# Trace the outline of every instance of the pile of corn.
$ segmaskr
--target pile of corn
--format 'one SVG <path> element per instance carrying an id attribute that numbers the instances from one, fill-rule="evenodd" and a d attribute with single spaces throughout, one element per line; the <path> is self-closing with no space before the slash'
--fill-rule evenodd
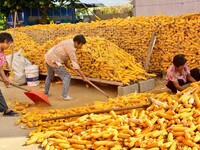
<path id="1" fill-rule="evenodd" d="M 103 38 L 92 37 L 88 37 L 86 38 L 87 44 L 85 44 L 81 50 L 77 50 L 77 58 L 79 62 L 81 69 L 86 76 L 89 77 L 103 80 L 114 81 L 118 81 L 123 83 L 127 85 L 128 84 L 135 81 L 140 80 L 146 80 L 148 76 L 149 77 L 156 76 L 152 74 L 148 74 L 142 67 L 139 63 L 136 63 L 134 57 L 123 50 L 117 46 L 113 43 L 108 41 Z M 61 37 L 63 38 L 58 38 L 52 41 L 47 42 L 42 46 L 40 50 L 40 55 L 45 55 L 41 53 L 41 52 L 45 52 L 50 48 L 56 44 L 64 39 L 67 39 L 67 37 Z M 42 65 L 42 61 L 38 64 L 43 66 L 39 67 L 43 69 L 44 63 Z M 42 72 L 46 72 L 46 67 L 45 70 L 41 70 Z"/>
<path id="2" fill-rule="evenodd" d="M 46 149 L 93 149 L 97 150 L 102 149 L 111 149 L 115 150 L 122 149 L 139 149 L 143 150 L 148 149 L 156 150 L 163 149 L 178 150 L 187 149 L 198 150 L 200 142 L 200 113 L 199 115 L 200 102 L 199 98 L 200 94 L 200 82 L 192 83 L 190 87 L 175 95 L 170 95 L 166 93 L 156 94 L 145 93 L 133 94 L 112 99 L 107 102 L 98 102 L 92 106 L 79 107 L 67 110 L 50 110 L 46 111 L 42 110 L 37 110 L 28 112 L 22 116 L 21 120 L 17 120 L 18 125 L 21 121 L 28 127 L 38 127 L 29 133 L 29 138 L 25 144 L 27 145 L 37 143 Z M 67 119 L 62 119 L 54 121 L 42 122 L 41 119 L 55 117 L 88 111 L 111 108 L 135 105 L 139 101 L 145 103 L 148 97 L 151 97 L 153 104 L 145 110 L 139 110 L 121 111 L 117 112 L 111 111 L 105 114 L 91 114 L 80 117 Z"/>
<path id="3" fill-rule="evenodd" d="M 49 25 L 38 25 L 28 26 L 24 26 L 17 28 L 16 27 L 16 32 L 20 32 L 24 33 L 28 36 L 30 37 L 36 42 L 41 45 L 50 40 L 52 40 L 58 37 L 66 36 L 69 34 L 66 31 L 66 27 L 70 32 L 70 29 L 75 25 L 71 24 L 58 24 L 60 25 L 55 24 L 51 24 Z M 10 29 L 8 30 L 13 32 L 13 29 Z"/>
<path id="4" fill-rule="evenodd" d="M 23 56 L 27 58 L 27 59 L 31 61 L 35 59 L 39 59 L 37 57 L 38 47 L 39 49 L 40 45 L 32 39 L 32 37 L 31 37 L 26 34 L 22 32 L 16 32 L 15 35 L 14 48 L 14 52 L 16 52 L 20 50 L 21 48 Z M 12 46 L 10 46 L 10 48 L 6 50 L 5 49 L 5 54 L 7 55 L 11 54 L 13 49 L 12 50 Z M 13 32 L 9 31 L 10 34 L 13 34 Z"/>
<path id="5" fill-rule="evenodd" d="M 161 56 L 162 60 L 161 62 L 162 70 L 165 72 L 172 61 L 173 57 L 174 56 L 179 53 L 185 54 L 186 55 L 187 63 L 191 69 L 194 68 L 199 68 L 200 62 L 200 38 L 199 40 L 200 32 L 199 28 L 200 24 L 200 14 L 195 14 L 197 15 L 185 15 L 180 17 L 176 17 L 173 19 L 168 21 L 164 21 L 159 30 L 158 35 L 158 40 L 157 42 L 161 44 L 157 45 L 162 50 L 162 54 Z"/>
<path id="6" fill-rule="evenodd" d="M 190 14 L 179 16 L 161 16 L 163 15 L 144 17 L 140 16 L 123 19 L 113 19 L 93 22 L 89 23 L 67 24 L 61 24 L 57 25 L 53 24 L 49 25 L 39 25 L 16 28 L 18 32 L 23 32 L 34 39 L 34 41 L 41 45 L 49 40 L 53 40 L 59 37 L 63 37 L 67 35 L 83 34 L 90 37 L 95 36 L 102 37 L 114 43 L 121 48 L 128 52 L 134 56 L 137 62 L 144 63 L 146 59 L 148 47 L 149 43 L 151 39 L 152 32 L 155 32 L 157 40 L 154 47 L 150 65 L 150 71 L 166 71 L 167 67 L 170 65 L 175 54 L 180 53 L 184 53 L 188 58 L 188 64 L 191 69 L 196 67 L 200 65 L 199 59 L 200 47 L 200 38 L 199 40 L 200 33 L 199 29 L 200 21 L 200 13 Z"/>
<path id="7" fill-rule="evenodd" d="M 79 62 L 81 68 L 84 74 L 88 77 L 104 80 L 113 81 L 117 81 L 122 83 L 126 85 L 138 80 L 145 80 L 156 75 L 149 74 L 144 70 L 140 64 L 135 62 L 134 56 L 131 55 L 120 48 L 113 43 L 108 41 L 103 38 L 93 37 L 86 37 L 87 44 L 85 44 L 81 50 L 77 50 L 77 58 Z M 23 51 L 24 56 L 28 58 L 32 63 L 38 65 L 41 73 L 47 73 L 46 67 L 46 63 L 44 59 L 45 53 L 52 47 L 58 43 L 69 38 L 73 38 L 75 36 L 69 36 L 56 38 L 55 40 L 51 40 L 45 43 L 41 46 L 33 41 L 30 37 L 29 43 L 22 43 L 23 39 L 27 39 L 27 36 L 22 36 L 23 33 L 17 31 L 15 46 L 15 50 L 18 50 L 22 46 L 24 50 Z M 26 47 L 26 44 L 35 49 L 31 51 L 29 47 Z M 7 50 L 6 53 L 7 54 L 10 50 Z M 71 73 L 73 75 L 77 75 L 72 72 Z"/>

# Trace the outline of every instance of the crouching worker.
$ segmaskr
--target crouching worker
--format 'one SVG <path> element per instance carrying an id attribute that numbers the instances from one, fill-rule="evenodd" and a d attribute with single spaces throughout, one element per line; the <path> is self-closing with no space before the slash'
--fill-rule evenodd
<path id="1" fill-rule="evenodd" d="M 68 91 L 70 83 L 71 77 L 70 75 L 64 67 L 63 64 L 67 66 L 71 65 L 69 63 L 68 65 L 68 60 L 70 60 L 73 66 L 73 69 L 77 71 L 84 81 L 87 82 L 89 81 L 84 75 L 81 70 L 76 57 L 76 49 L 81 49 L 84 43 L 85 45 L 86 41 L 86 40 L 84 36 L 82 35 L 76 35 L 73 39 L 69 39 L 62 41 L 56 45 L 51 48 L 45 55 L 47 70 L 47 77 L 45 81 L 45 92 L 44 94 L 48 96 L 49 95 L 50 85 L 50 84 L 54 77 L 55 72 L 56 73 L 63 83 L 63 88 L 62 97 L 65 101 L 66 100 L 74 99 L 68 95 Z"/>
<path id="2" fill-rule="evenodd" d="M 181 91 L 184 90 L 183 84 L 184 85 L 188 83 L 195 82 L 200 80 L 200 76 L 199 69 L 197 68 L 195 68 L 191 70 L 190 71 L 186 63 L 185 55 L 183 54 L 177 54 L 173 59 L 173 64 L 168 68 L 166 77 L 167 81 L 166 87 L 167 86 L 173 93 L 177 93 L 177 91 Z"/>

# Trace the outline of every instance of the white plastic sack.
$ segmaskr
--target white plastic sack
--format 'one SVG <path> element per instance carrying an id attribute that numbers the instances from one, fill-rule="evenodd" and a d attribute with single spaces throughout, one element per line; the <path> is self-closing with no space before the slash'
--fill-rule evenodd
<path id="1" fill-rule="evenodd" d="M 24 58 L 22 54 L 22 50 L 19 50 L 18 52 L 14 54 L 12 64 L 13 75 L 14 74 L 13 78 L 11 82 L 17 85 L 22 85 L 26 83 L 25 67 L 29 65 L 31 65 L 31 63 L 28 59 Z M 10 69 L 11 67 L 11 62 L 12 54 L 11 54 L 7 56 L 6 55 L 6 59 L 8 63 Z"/>

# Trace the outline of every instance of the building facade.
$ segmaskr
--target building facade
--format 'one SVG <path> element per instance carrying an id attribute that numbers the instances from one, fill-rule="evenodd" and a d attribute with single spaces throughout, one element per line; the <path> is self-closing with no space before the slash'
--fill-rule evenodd
<path id="1" fill-rule="evenodd" d="M 159 14 L 172 16 L 185 14 L 192 13 L 196 13 L 200 12 L 200 0 L 133 0 L 133 4 L 135 7 L 133 11 L 134 16 L 150 16 L 159 15 Z"/>

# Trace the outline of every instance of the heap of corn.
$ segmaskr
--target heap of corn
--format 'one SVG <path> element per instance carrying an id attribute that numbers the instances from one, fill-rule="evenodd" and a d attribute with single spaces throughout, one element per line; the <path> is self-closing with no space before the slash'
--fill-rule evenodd
<path id="1" fill-rule="evenodd" d="M 68 35 L 67 31 L 66 33 L 66 27 L 70 32 L 70 29 L 75 25 L 71 24 L 61 24 L 59 25 L 55 24 L 52 24 L 48 25 L 39 25 L 27 26 L 16 28 L 16 32 L 21 32 L 27 34 L 27 36 L 31 37 L 34 41 L 41 45 L 50 40 L 52 40 L 58 37 L 60 37 Z M 13 29 L 9 29 L 9 30 L 13 32 Z"/>
<path id="2" fill-rule="evenodd" d="M 162 57 L 163 61 L 161 63 L 162 69 L 166 71 L 168 66 L 169 66 L 172 61 L 173 56 L 178 53 L 181 53 L 186 55 L 187 62 L 190 68 L 198 68 L 200 64 L 200 40 L 199 38 L 200 34 L 199 30 L 200 22 L 200 16 L 199 14 L 197 15 L 185 15 L 178 18 L 177 17 L 173 19 L 170 23 L 168 22 L 164 22 L 161 27 L 159 31 L 159 37 L 158 42 L 160 42 L 160 47 L 162 47 Z"/>
<path id="3" fill-rule="evenodd" d="M 199 98 L 200 94 L 200 82 L 192 83 L 190 87 L 175 95 L 171 95 L 166 93 L 156 94 L 148 93 L 130 94 L 126 96 L 119 96 L 114 99 L 111 99 L 107 102 L 96 102 L 94 105 L 75 108 L 64 110 L 59 109 L 53 110 L 37 110 L 27 111 L 15 124 L 24 123 L 20 126 L 23 128 L 30 128 L 34 127 L 36 128 L 29 133 L 29 138 L 25 144 L 27 145 L 37 143 L 47 150 L 52 149 L 93 149 L 97 150 L 102 149 L 110 149 L 114 150 L 123 149 L 139 149 L 143 150 L 148 149 L 156 150 L 163 149 L 178 150 L 187 149 L 198 150 L 200 142 L 200 113 L 199 115 L 200 102 Z M 115 112 L 110 110 L 110 113 L 100 114 L 90 114 L 79 117 L 42 122 L 41 119 L 49 118 L 84 112 L 89 112 L 95 110 L 102 110 L 115 107 L 121 107 L 125 106 L 138 105 L 141 100 L 143 103 L 147 103 L 147 98 L 151 98 L 153 101 L 152 105 L 145 110 L 135 110 L 137 109 Z"/>
<path id="4" fill-rule="evenodd" d="M 166 71 L 168 66 L 172 63 L 172 59 L 176 53 L 184 53 L 188 59 L 188 64 L 191 69 L 196 67 L 200 65 L 199 59 L 200 41 L 199 37 L 200 33 L 199 29 L 200 21 L 200 14 L 196 13 L 179 16 L 161 16 L 163 15 L 144 17 L 140 16 L 123 19 L 114 19 L 99 21 L 88 23 L 66 24 L 61 24 L 57 25 L 53 24 L 49 25 L 39 25 L 16 28 L 18 32 L 23 32 L 33 38 L 36 43 L 43 44 L 49 40 L 53 40 L 58 37 L 63 37 L 67 35 L 83 34 L 90 37 L 95 36 L 103 37 L 108 40 L 114 43 L 118 46 L 131 54 L 135 56 L 136 61 L 141 63 L 145 62 L 147 54 L 148 46 L 151 39 L 152 32 L 156 32 L 156 41 L 155 45 L 151 59 L 150 67 L 150 71 Z"/>
<path id="5" fill-rule="evenodd" d="M 79 62 L 81 69 L 86 76 L 88 77 L 105 80 L 113 81 L 117 81 L 121 82 L 125 84 L 128 84 L 137 80 L 146 80 L 148 76 L 149 77 L 155 76 L 153 74 L 149 74 L 144 70 L 143 70 L 141 65 L 138 63 L 136 63 L 134 57 L 123 50 L 121 49 L 113 43 L 108 41 L 103 38 L 92 37 L 88 37 L 86 38 L 87 44 L 85 44 L 81 50 L 77 50 L 77 58 Z M 62 37 L 64 38 L 58 38 L 52 41 L 46 42 L 40 50 L 41 51 L 45 51 L 53 46 L 63 39 L 67 39 L 67 37 Z"/>
<path id="6" fill-rule="evenodd" d="M 21 49 L 22 51 L 23 56 L 27 58 L 28 60 L 33 61 L 33 60 L 38 58 L 35 56 L 37 56 L 38 48 L 41 46 L 36 42 L 31 38 L 31 37 L 26 34 L 22 32 L 16 32 L 15 36 L 14 47 L 14 52 L 16 52 Z M 8 55 L 12 53 L 12 45 L 9 49 L 5 50 L 5 54 Z M 13 34 L 13 32 L 9 31 L 10 34 Z M 39 59 L 41 59 L 40 57 Z"/>
<path id="7" fill-rule="evenodd" d="M 113 81 L 117 81 L 127 85 L 134 81 L 141 80 L 145 80 L 149 77 L 155 76 L 153 74 L 149 74 L 144 70 L 140 64 L 135 62 L 134 56 L 129 54 L 117 46 L 113 43 L 108 41 L 103 38 L 93 37 L 94 38 L 86 37 L 87 44 L 85 44 L 81 50 L 77 50 L 77 58 L 79 62 L 81 68 L 84 74 L 88 77 L 104 80 Z M 47 42 L 40 46 L 31 39 L 26 43 L 22 43 L 23 39 L 27 39 L 27 36 L 20 36 L 24 33 L 17 32 L 16 37 L 16 42 L 15 44 L 16 50 L 20 48 L 19 44 L 20 45 L 25 48 L 23 52 L 24 56 L 28 58 L 32 63 L 38 65 L 41 73 L 47 73 L 44 57 L 45 53 L 52 47 L 56 44 L 60 42 L 69 38 L 73 38 L 75 36 L 71 36 L 56 38 L 55 40 L 51 40 Z M 29 47 L 25 47 L 28 44 L 34 48 L 33 51 L 29 50 Z M 5 52 L 7 53 L 9 51 L 9 50 Z M 70 73 L 73 74 L 73 72 Z"/>

